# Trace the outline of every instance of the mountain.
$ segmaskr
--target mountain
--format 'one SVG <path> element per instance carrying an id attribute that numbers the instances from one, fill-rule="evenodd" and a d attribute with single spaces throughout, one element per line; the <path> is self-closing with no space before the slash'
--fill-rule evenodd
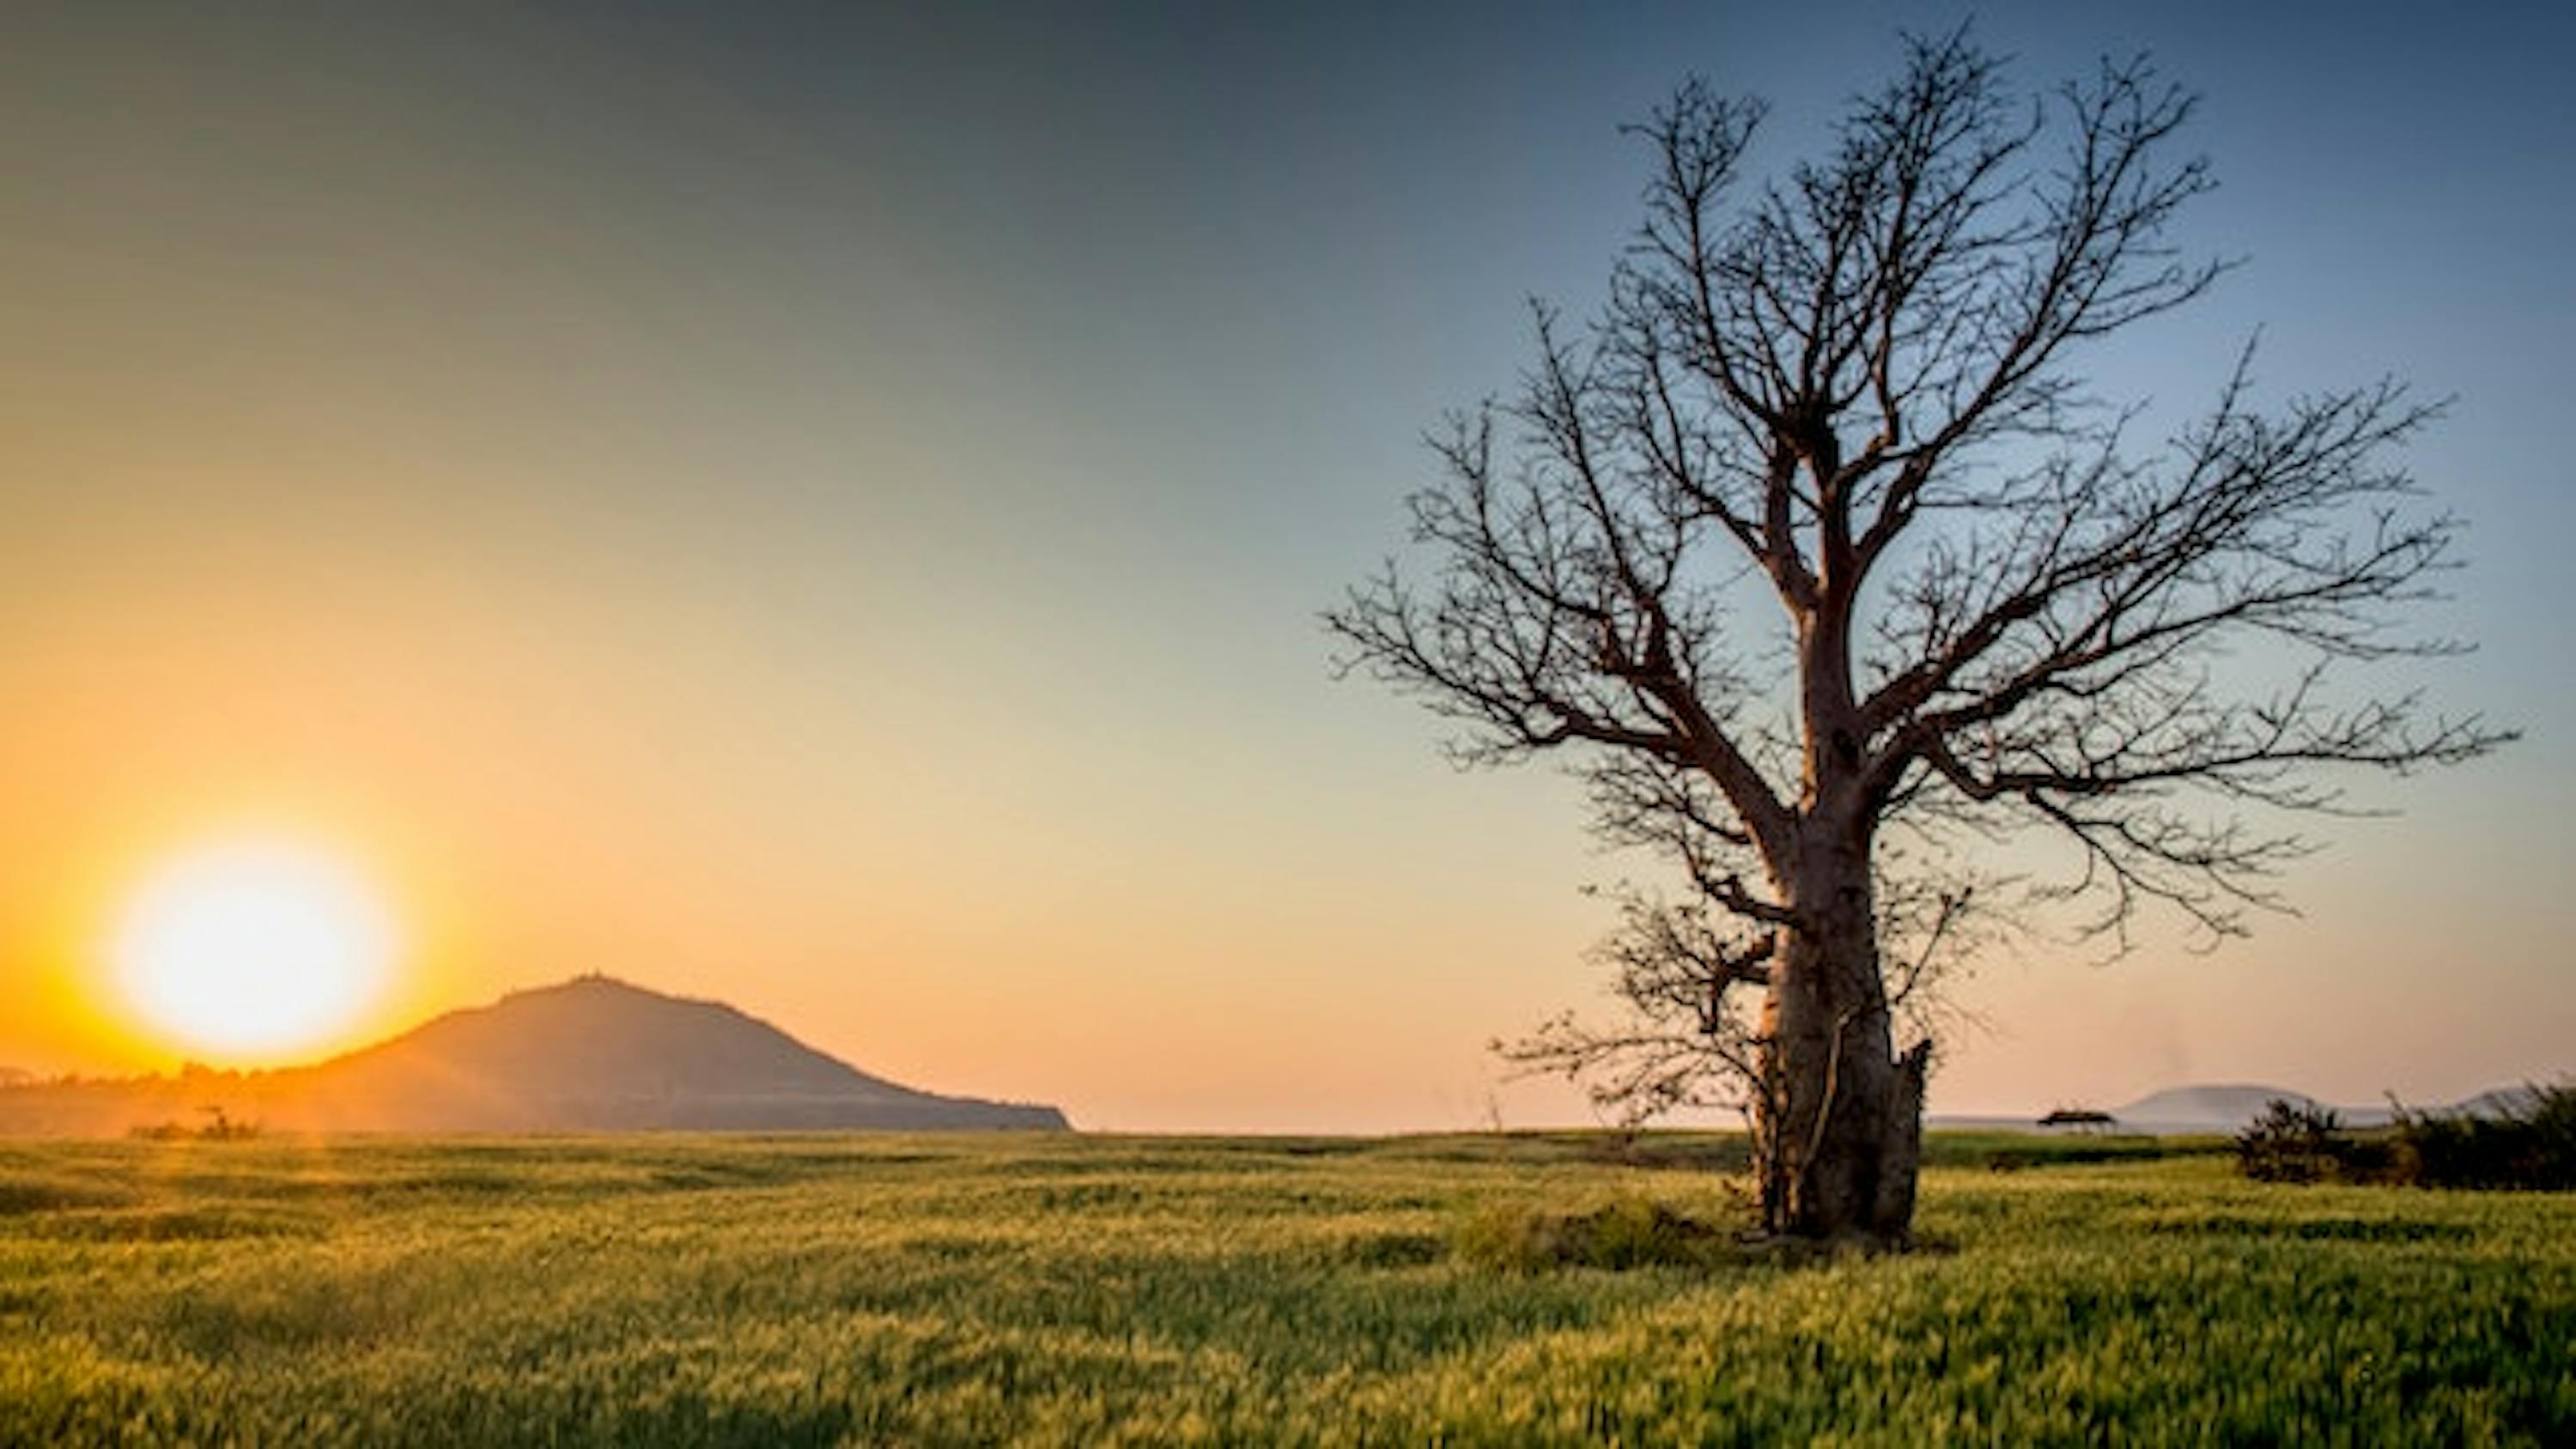
<path id="1" fill-rule="evenodd" d="M 2242 1130 L 2276 1098 L 2309 1107 L 2327 1107 L 2348 1127 L 2373 1127 L 2388 1124 L 2394 1117 L 2388 1105 L 2331 1107 L 2306 1094 L 2279 1087 L 2248 1084 L 2198 1084 L 2162 1090 L 2110 1110 L 2118 1130 L 2161 1135 L 2231 1135 Z M 2447 1106 L 2426 1108 L 2410 1102 L 2407 1110 L 2438 1115 L 2495 1116 L 2529 1108 L 2537 1096 L 2530 1087 L 2504 1087 L 2481 1093 Z M 1928 1126 L 1986 1130 L 2037 1130 L 2039 1117 L 1939 1114 L 1927 1117 Z"/>
<path id="2" fill-rule="evenodd" d="M 2113 1114 L 2123 1127 L 2143 1132 L 2239 1132 L 2276 1097 L 2313 1108 L 2326 1105 L 2304 1094 L 2273 1087 L 2233 1085 L 2196 1085 L 2158 1092 L 2117 1109 Z M 2537 1097 L 2532 1088 L 2516 1086 L 2491 1089 L 2446 1106 L 2427 1107 L 2409 1102 L 2408 1110 L 2444 1116 L 2499 1116 L 2528 1108 Z M 2394 1120 L 2389 1105 L 2330 1107 L 2345 1125 L 2356 1127 L 2380 1126 Z"/>
<path id="3" fill-rule="evenodd" d="M 2440 1115 L 2500 1118 L 2529 1113 L 2541 1104 L 2541 1092 L 2536 1086 L 2522 1085 L 2491 1089 L 2456 1103 Z"/>
<path id="4" fill-rule="evenodd" d="M 2306 1105 L 2320 1105 L 2306 1095 L 2283 1088 L 2246 1084 L 2198 1084 L 2163 1090 L 2109 1110 L 2117 1131 L 2167 1135 L 2232 1134 L 2240 1130 L 2277 1097 Z M 1928 1126 L 1982 1130 L 2040 1130 L 2042 1113 L 2023 1116 L 1936 1114 L 1926 1119 Z"/>
<path id="5" fill-rule="evenodd" d="M 2166 1133 L 2236 1133 L 2261 1114 L 2271 1100 L 2280 1099 L 2312 1108 L 2326 1105 L 2302 1093 L 2279 1087 L 2241 1084 L 2197 1084 L 2160 1091 L 2110 1110 L 2121 1126 L 2129 1130 Z M 2338 1109 L 2346 1121 L 2358 1123 L 2365 1115 L 2385 1120 L 2384 1109 L 2366 1115 Z"/>
<path id="6" fill-rule="evenodd" d="M 221 1108 L 227 1117 L 275 1131 L 479 1132 L 664 1130 L 965 1129 L 1063 1130 L 1069 1125 L 1056 1108 L 932 1094 L 873 1077 L 725 1004 L 662 995 L 608 977 L 592 976 L 506 996 L 490 1006 L 452 1012 L 382 1043 L 307 1067 L 245 1073 L 192 1070 L 174 1078 L 0 1091 L 0 1131 L 117 1132 Z"/>

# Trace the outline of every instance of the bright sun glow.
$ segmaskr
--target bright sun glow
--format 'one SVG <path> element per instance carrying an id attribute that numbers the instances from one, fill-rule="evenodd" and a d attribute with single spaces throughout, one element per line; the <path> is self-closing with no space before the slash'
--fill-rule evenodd
<path id="1" fill-rule="evenodd" d="M 382 987 L 394 953 L 394 929 L 386 911 L 359 875 L 325 852 L 284 840 L 248 840 L 203 848 L 175 861 L 147 884 L 127 910 L 113 947 L 113 961 L 124 994 L 153 1026 L 192 1045 L 222 1054 L 254 1056 L 312 1045 L 346 1028 Z"/>

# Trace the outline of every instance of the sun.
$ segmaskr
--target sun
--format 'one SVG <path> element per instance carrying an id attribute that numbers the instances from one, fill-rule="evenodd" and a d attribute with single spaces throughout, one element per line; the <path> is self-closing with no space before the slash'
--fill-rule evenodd
<path id="1" fill-rule="evenodd" d="M 110 954 L 119 985 L 132 1006 L 157 1030 L 200 1050 L 236 1058 L 267 1056 L 317 1044 L 348 1028 L 380 991 L 395 957 L 396 935 L 390 915 L 360 874 L 327 850 L 284 839 L 238 839 L 200 847 L 174 859 L 140 889 L 122 917 Z"/>

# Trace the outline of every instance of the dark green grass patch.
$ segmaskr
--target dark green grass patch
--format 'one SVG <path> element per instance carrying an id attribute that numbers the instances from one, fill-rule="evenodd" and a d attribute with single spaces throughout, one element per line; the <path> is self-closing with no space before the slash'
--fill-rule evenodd
<path id="1" fill-rule="evenodd" d="M 1650 1267 L 1715 1268 L 1727 1260 L 1741 1225 L 1714 1223 L 1640 1196 L 1624 1195 L 1579 1212 L 1523 1206 L 1496 1206 L 1475 1213 L 1456 1231 L 1455 1248 L 1460 1260 L 1478 1267 L 1521 1273 L 1576 1267 L 1618 1271 Z"/>

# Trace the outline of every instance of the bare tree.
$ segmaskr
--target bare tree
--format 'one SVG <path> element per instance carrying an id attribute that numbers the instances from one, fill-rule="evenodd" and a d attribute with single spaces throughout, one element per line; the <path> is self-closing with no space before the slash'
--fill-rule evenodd
<path id="1" fill-rule="evenodd" d="M 1781 1222 L 1801 1144 L 1772 1135 L 1789 1118 L 1780 1091 L 1784 1080 L 1766 1051 L 1759 1010 L 1767 1003 L 1775 934 L 1740 929 L 1727 911 L 1698 897 L 1674 901 L 1624 886 L 1615 892 L 1621 922 L 1591 953 L 1610 973 L 1623 1018 L 1604 1024 L 1561 1013 L 1522 1039 L 1494 1042 L 1496 1052 L 1526 1072 L 1560 1075 L 1583 1085 L 1596 1110 L 1630 1128 L 1684 1107 L 1740 1110 L 1751 1128 L 1765 1223 Z M 1975 906 L 1976 889 L 1930 862 L 1904 861 L 1879 870 L 1875 899 L 1883 991 L 1893 1031 L 1904 1030 L 1921 1049 L 1960 1013 L 1936 989 L 1948 971 L 2011 923 Z"/>
<path id="2" fill-rule="evenodd" d="M 1901 998 L 1974 894 L 1937 872 L 2035 826 L 2069 846 L 2071 869 L 2039 892 L 2086 904 L 2083 925 L 2122 944 L 2138 907 L 2161 902 L 2216 937 L 2238 933 L 2302 838 L 2242 818 L 2339 808 L 2322 766 L 2400 771 L 2472 758 L 2508 737 L 2478 721 L 2429 715 L 2416 694 L 2346 693 L 2351 667 L 2455 647 L 2395 630 L 2448 559 L 2456 522 L 2412 508 L 2418 489 L 2387 457 L 2436 413 L 2394 381 L 2256 406 L 2247 349 L 2201 419 L 2139 451 L 2139 412 L 2094 398 L 2072 366 L 2098 340 L 2201 296 L 2225 266 L 2179 255 L 2169 224 L 2209 184 L 2203 159 L 2168 155 L 2195 102 L 2137 59 L 2023 99 L 1965 35 L 1908 41 L 1900 74 L 1850 106 L 1826 155 L 1754 190 L 1738 174 L 1763 110 L 1691 82 L 1641 127 L 1653 161 L 1642 228 L 1591 328 L 1536 308 L 1536 362 L 1517 394 L 1458 417 L 1435 443 L 1444 479 L 1410 500 L 1427 574 L 1387 567 L 1329 616 L 1346 658 L 1465 726 L 1458 750 L 1482 763 L 1566 750 L 1591 779 L 1605 835 L 1667 852 L 1691 882 L 1680 906 L 1635 899 L 1607 951 L 1647 1032 L 1557 1035 L 1558 1063 L 1619 1074 L 1643 1102 L 1687 1100 L 1689 1053 L 1741 1067 L 1772 1231 L 1902 1241 L 1913 1215 L 1928 1042 L 1897 1048 Z M 1892 949 L 1891 908 L 1908 921 L 1922 955 Z"/>

